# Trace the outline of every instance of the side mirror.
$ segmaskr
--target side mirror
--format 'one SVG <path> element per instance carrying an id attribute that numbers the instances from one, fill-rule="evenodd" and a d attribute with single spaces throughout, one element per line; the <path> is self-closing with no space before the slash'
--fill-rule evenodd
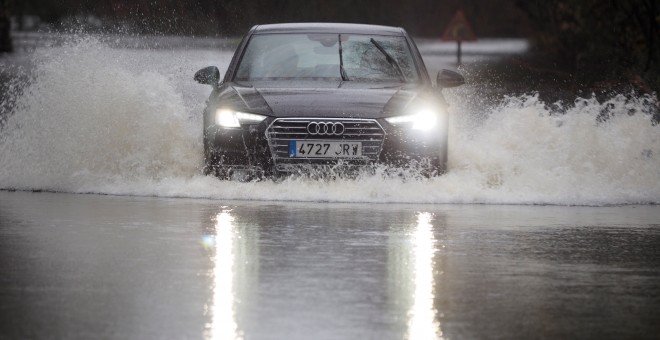
<path id="1" fill-rule="evenodd" d="M 215 88 L 217 88 L 220 78 L 220 72 L 216 66 L 211 66 L 198 70 L 194 76 L 194 80 L 201 84 L 211 85 Z"/>
<path id="2" fill-rule="evenodd" d="M 437 86 L 441 88 L 448 88 L 460 86 L 464 84 L 465 80 L 463 76 L 456 72 L 444 69 L 438 73 L 436 81 L 437 81 Z"/>

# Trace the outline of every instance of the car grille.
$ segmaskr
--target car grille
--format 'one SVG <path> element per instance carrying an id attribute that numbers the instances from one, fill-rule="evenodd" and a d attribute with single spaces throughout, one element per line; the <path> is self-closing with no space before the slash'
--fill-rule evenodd
<path id="1" fill-rule="evenodd" d="M 335 164 L 339 161 L 334 158 L 289 158 L 289 141 L 293 140 L 318 141 L 350 141 L 362 143 L 362 157 L 358 159 L 351 159 L 341 160 L 347 165 L 365 165 L 377 161 L 383 145 L 385 132 L 379 123 L 373 119 L 311 118 L 278 118 L 273 121 L 266 131 L 266 135 L 275 166 L 279 170 L 290 171 L 290 166 L 311 164 L 316 165 L 328 164 L 329 165 Z M 307 132 L 307 125 L 311 122 L 341 122 L 345 129 L 342 135 L 312 135 Z"/>

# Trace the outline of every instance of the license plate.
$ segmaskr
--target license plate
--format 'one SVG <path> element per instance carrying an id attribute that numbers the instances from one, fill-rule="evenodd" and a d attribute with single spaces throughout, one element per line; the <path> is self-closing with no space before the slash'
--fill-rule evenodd
<path id="1" fill-rule="evenodd" d="M 289 143 L 289 158 L 347 158 L 362 157 L 362 142 L 348 142 L 326 141 L 301 141 L 291 140 Z"/>

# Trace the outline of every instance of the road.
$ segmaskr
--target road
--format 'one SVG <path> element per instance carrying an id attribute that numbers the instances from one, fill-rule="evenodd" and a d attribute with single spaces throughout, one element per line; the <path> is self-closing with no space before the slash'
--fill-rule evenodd
<path id="1" fill-rule="evenodd" d="M 654 206 L 571 207 L 551 206 L 298 203 L 128 197 L 118 196 L 16 192 L 0 191 L 0 338 L 13 339 L 25 338 L 210 339 L 429 339 L 593 338 L 597 339 L 656 338 L 660 331 L 660 208 Z"/>

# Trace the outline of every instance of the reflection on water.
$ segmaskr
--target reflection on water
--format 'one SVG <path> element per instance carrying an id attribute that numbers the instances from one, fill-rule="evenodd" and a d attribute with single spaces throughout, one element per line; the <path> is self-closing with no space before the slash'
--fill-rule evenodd
<path id="1" fill-rule="evenodd" d="M 258 232 L 259 226 L 252 225 L 255 221 L 248 218 L 235 219 L 236 213 L 223 208 L 214 218 L 202 240 L 203 245 L 207 250 L 211 265 L 208 277 L 210 294 L 205 312 L 207 320 L 204 332 L 205 339 L 242 339 L 247 336 L 251 338 L 268 337 L 268 333 L 258 332 L 259 328 L 268 325 L 291 335 L 306 327 L 315 332 L 323 330 L 332 334 L 348 331 L 352 327 L 351 318 L 365 318 L 363 314 L 353 316 L 342 314 L 334 322 L 337 329 L 330 331 L 323 325 L 315 324 L 316 316 L 292 321 L 279 316 L 289 308 L 306 304 L 306 288 L 321 295 L 328 291 L 327 282 L 307 282 L 307 286 L 294 286 L 303 293 L 289 294 L 287 302 L 263 299 L 264 295 L 257 301 L 262 285 L 258 284 L 260 277 L 258 268 L 260 247 L 272 243 L 281 246 L 280 228 L 272 228 L 265 232 Z M 391 301 L 397 325 L 391 329 L 399 338 L 414 339 L 439 339 L 443 336 L 438 319 L 438 312 L 434 306 L 436 288 L 434 272 L 438 264 L 435 257 L 437 242 L 434 231 L 435 215 L 427 212 L 420 212 L 413 216 L 406 214 L 407 223 L 394 225 L 390 232 L 390 243 L 388 253 L 391 277 L 389 281 L 395 289 L 389 291 L 387 299 Z M 312 252 L 320 251 L 318 247 L 298 248 L 297 252 L 273 253 L 271 248 L 264 256 L 299 256 L 313 258 Z M 298 229 L 298 235 L 304 235 L 305 239 L 319 237 L 320 232 L 331 233 L 343 230 L 329 227 L 321 231 L 310 229 Z M 342 289 L 341 294 L 365 293 L 356 287 L 355 291 L 347 286 Z M 259 308 L 266 308 L 266 314 L 272 317 L 265 320 L 259 318 Z M 287 262 L 279 262 L 278 272 L 288 271 Z M 313 266 L 295 274 L 302 277 L 318 266 Z M 326 266 L 335 259 L 337 249 L 332 249 L 333 254 L 327 258 Z M 278 283 L 273 285 L 285 293 L 293 287 L 282 286 Z M 334 237 L 349 236 L 342 243 L 355 240 L 356 235 L 334 235 Z M 354 306 L 334 306 L 334 308 L 353 307 L 360 308 L 359 304 Z M 272 296 L 265 294 L 272 299 L 280 299 L 281 295 Z M 346 262 L 346 266 L 358 266 Z M 284 280 L 278 275 L 275 280 Z M 276 311 L 267 310 L 276 306 Z M 349 275 L 346 280 L 354 279 Z M 329 313 L 341 313 L 337 310 Z"/>
<path id="2" fill-rule="evenodd" d="M 413 289 L 414 289 L 412 305 L 408 312 L 408 339 L 436 339 L 441 337 L 442 333 L 439 322 L 436 321 L 436 311 L 433 305 L 434 299 L 434 279 L 433 272 L 435 248 L 435 241 L 431 221 L 434 216 L 430 213 L 418 213 L 416 226 L 411 236 L 413 264 Z"/>
<path id="3" fill-rule="evenodd" d="M 236 250 L 234 248 L 238 237 L 236 228 L 233 222 L 233 218 L 228 211 L 222 211 L 216 216 L 215 231 L 215 235 L 206 235 L 202 240 L 205 247 L 210 247 L 212 251 L 211 258 L 214 266 L 210 275 L 212 279 L 212 300 L 206 311 L 207 315 L 210 314 L 211 322 L 206 325 L 205 336 L 206 339 L 242 339 L 242 334 L 237 325 L 235 311 L 235 290 L 233 285 L 235 269 L 234 267 Z"/>

